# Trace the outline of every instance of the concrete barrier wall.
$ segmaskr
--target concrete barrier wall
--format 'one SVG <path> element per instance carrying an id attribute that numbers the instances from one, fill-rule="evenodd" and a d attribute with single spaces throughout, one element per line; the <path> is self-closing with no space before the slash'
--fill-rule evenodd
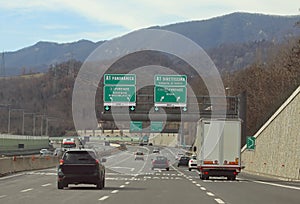
<path id="1" fill-rule="evenodd" d="M 246 172 L 285 178 L 293 180 L 300 180 L 300 87 L 293 93 L 293 94 L 281 107 L 259 131 L 254 136 L 256 139 L 256 146 L 254 151 L 246 150 L 243 147 L 242 154 L 242 162 L 244 163 Z"/>
<path id="2" fill-rule="evenodd" d="M 38 136 L 34 136 L 16 135 L 0 135 L 0 151 L 5 151 L 9 150 L 12 151 L 16 150 L 20 150 L 19 145 L 19 144 L 23 144 L 24 146 L 24 148 L 20 148 L 25 150 L 36 149 L 48 148 L 49 146 L 49 137 L 43 136 L 45 137 Z"/>
<path id="3" fill-rule="evenodd" d="M 151 133 L 149 138 L 149 142 L 152 143 L 154 144 L 152 145 L 157 145 L 166 146 L 175 147 L 178 143 L 178 133 Z"/>
<path id="4" fill-rule="evenodd" d="M 10 157 L 0 158 L 0 176 L 12 173 L 24 171 L 42 169 L 58 166 L 58 157 L 46 156 L 27 156 L 23 157 L 21 156 L 19 157 Z"/>

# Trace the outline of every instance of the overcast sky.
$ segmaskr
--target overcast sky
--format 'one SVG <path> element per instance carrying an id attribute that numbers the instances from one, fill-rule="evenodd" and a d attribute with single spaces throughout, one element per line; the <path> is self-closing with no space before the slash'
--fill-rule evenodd
<path id="1" fill-rule="evenodd" d="M 30 46 L 40 41 L 48 41 L 61 43 L 77 41 L 81 39 L 87 39 L 93 41 L 108 40 L 128 33 L 134 30 L 156 25 L 162 26 L 174 23 L 195 20 L 202 20 L 235 12 L 242 12 L 259 13 L 277 15 L 300 15 L 300 5 L 299 0 L 196 0 L 0 0 L 0 52 L 5 51 L 13 51 Z"/>

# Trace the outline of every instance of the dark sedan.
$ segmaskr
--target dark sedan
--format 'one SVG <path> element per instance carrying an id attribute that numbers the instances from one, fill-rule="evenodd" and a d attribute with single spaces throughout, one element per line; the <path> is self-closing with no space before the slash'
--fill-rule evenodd
<path id="1" fill-rule="evenodd" d="M 184 156 L 180 157 L 180 158 L 177 165 L 178 167 L 181 166 L 188 166 L 188 163 L 190 159 L 191 158 L 187 156 Z"/>

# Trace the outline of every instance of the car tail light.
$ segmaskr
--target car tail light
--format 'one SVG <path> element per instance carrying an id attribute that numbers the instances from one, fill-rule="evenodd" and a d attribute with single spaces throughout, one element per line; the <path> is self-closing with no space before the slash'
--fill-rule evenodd
<path id="1" fill-rule="evenodd" d="M 210 174 L 206 171 L 206 172 L 203 173 L 206 175 Z"/>
<path id="2" fill-rule="evenodd" d="M 60 159 L 59 162 L 60 165 L 63 165 L 64 164 L 64 160 L 62 159 Z"/>
<path id="3" fill-rule="evenodd" d="M 234 176 L 235 175 L 239 174 L 237 172 L 233 172 Z"/>

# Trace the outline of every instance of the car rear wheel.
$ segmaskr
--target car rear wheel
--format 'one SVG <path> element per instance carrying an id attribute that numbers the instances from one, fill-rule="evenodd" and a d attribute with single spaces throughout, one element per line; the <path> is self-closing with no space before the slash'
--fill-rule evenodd
<path id="1" fill-rule="evenodd" d="M 166 168 L 167 171 L 169 171 L 169 168 Z"/>
<path id="2" fill-rule="evenodd" d="M 103 189 L 105 184 L 104 179 L 102 179 L 98 181 L 97 186 L 96 184 L 97 189 Z"/>
<path id="3" fill-rule="evenodd" d="M 189 171 L 191 171 L 191 168 L 189 168 Z"/>
<path id="4" fill-rule="evenodd" d="M 64 183 L 62 181 L 58 181 L 57 184 L 57 188 L 59 189 L 63 189 L 64 187 Z"/>

